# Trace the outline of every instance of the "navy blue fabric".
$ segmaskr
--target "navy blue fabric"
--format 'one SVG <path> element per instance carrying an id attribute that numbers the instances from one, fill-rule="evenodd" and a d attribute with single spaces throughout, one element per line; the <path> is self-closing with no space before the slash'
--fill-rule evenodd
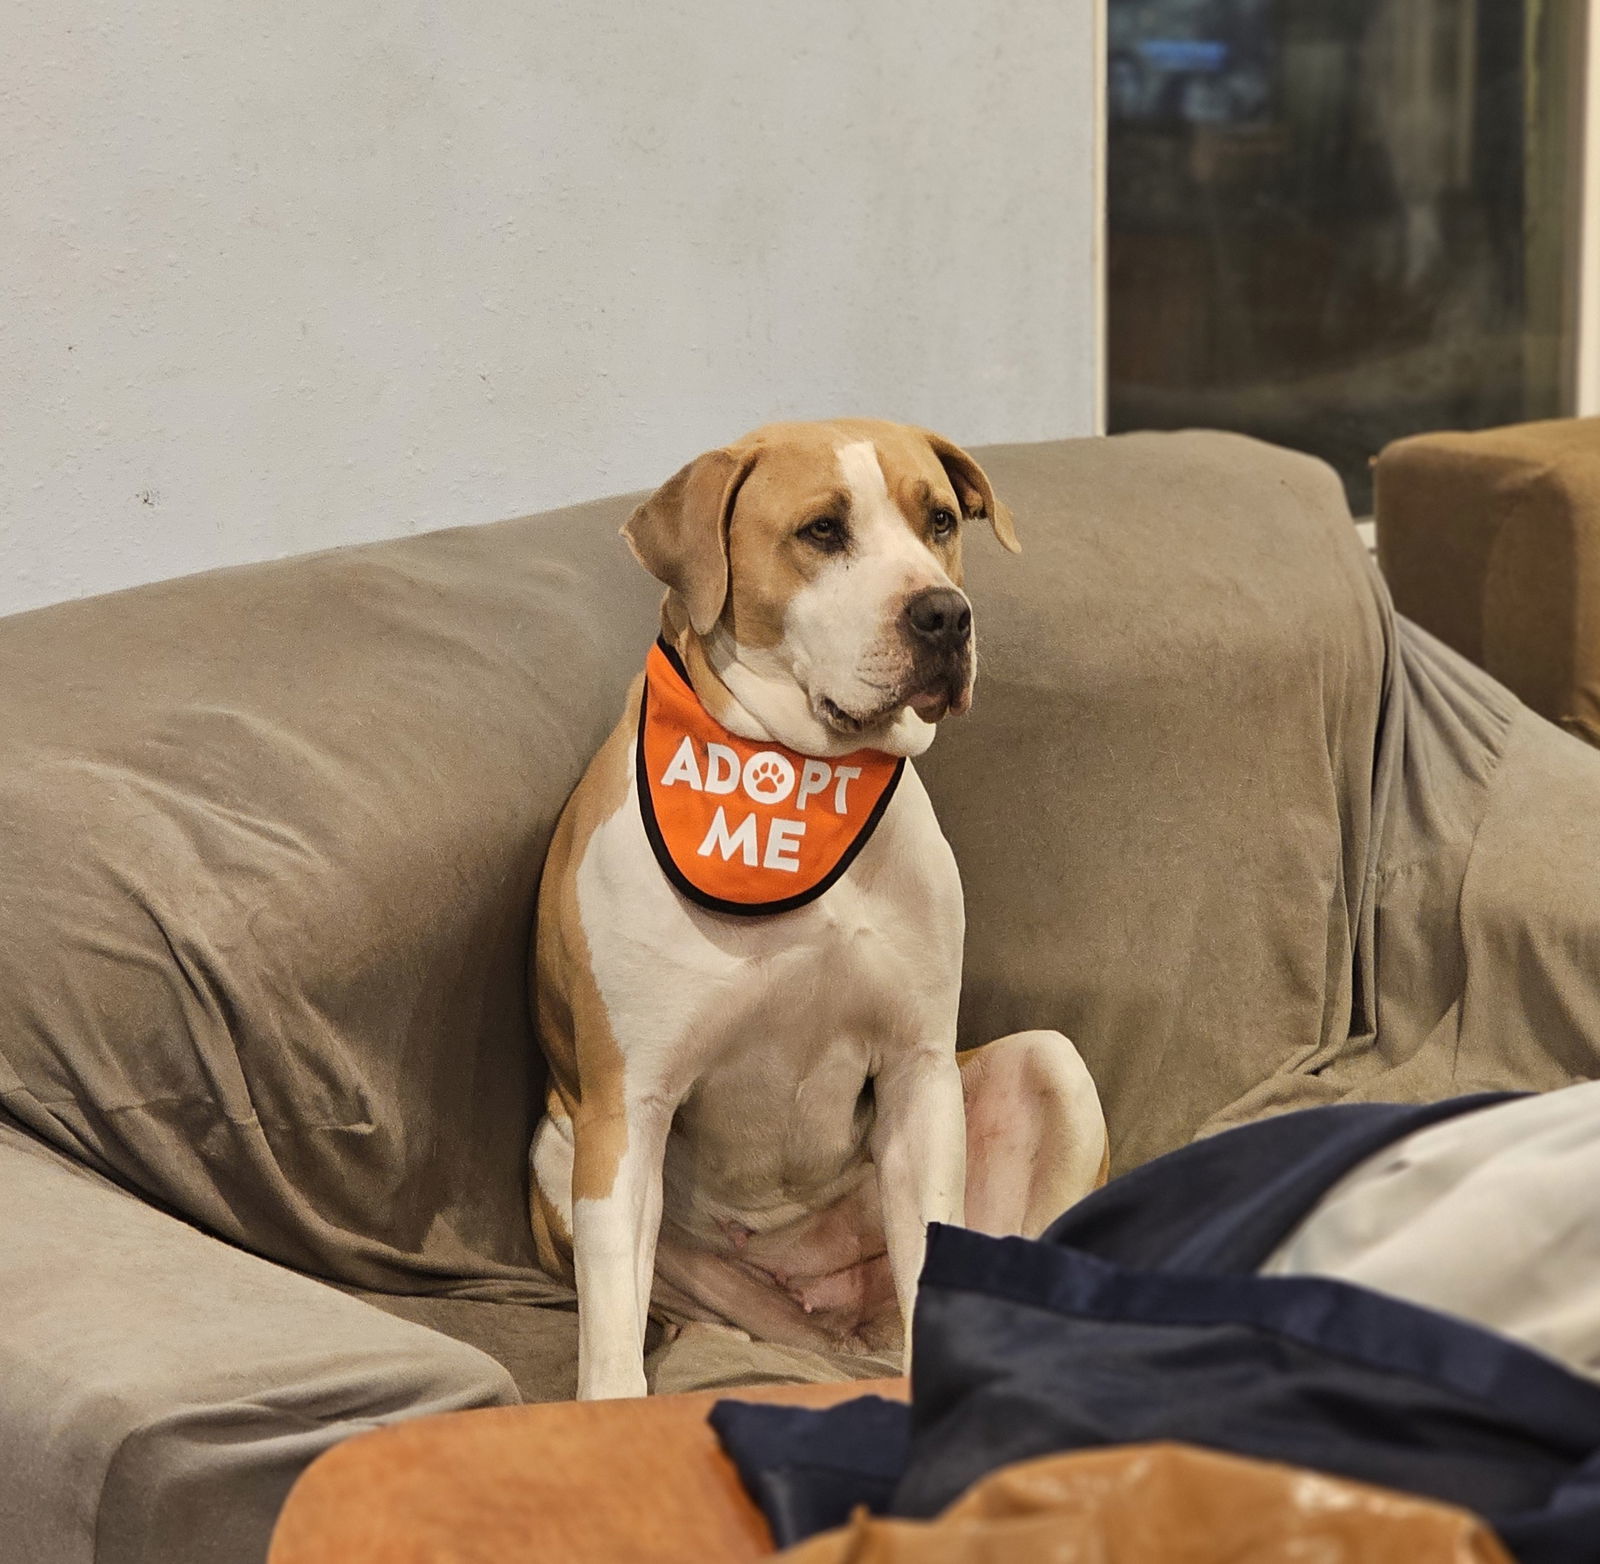
<path id="1" fill-rule="evenodd" d="M 763 1511 L 780 1547 L 844 1524 L 857 1504 L 864 1504 L 875 1513 L 884 1513 L 909 1459 L 910 1415 L 906 1405 L 870 1395 L 823 1411 L 731 1401 L 718 1402 L 711 1412 L 710 1422 L 737 1467 L 747 1490 Z"/>
<path id="2" fill-rule="evenodd" d="M 1360 1104 L 1317 1109 L 1248 1126 L 1188 1147 L 1128 1175 L 1068 1212 L 1041 1241 L 998 1240 L 952 1228 L 933 1228 L 917 1306 L 909 1455 L 886 1508 L 892 1513 L 931 1516 L 997 1466 L 1040 1454 L 1162 1438 L 1288 1462 L 1460 1504 L 1486 1517 L 1523 1564 L 1600 1564 L 1600 1388 L 1487 1330 L 1348 1284 L 1316 1277 L 1259 1278 L 1253 1272 L 1337 1178 L 1384 1145 L 1429 1123 L 1506 1100 L 1496 1095 L 1419 1108 Z M 889 1410 L 870 1427 L 851 1402 L 825 1413 L 829 1515 L 846 1513 L 855 1501 L 883 1509 Z M 742 1470 L 761 1468 L 767 1502 L 782 1487 L 780 1542 L 806 1536 L 805 1473 L 784 1452 L 806 1446 L 809 1413 L 787 1410 L 764 1424 L 761 1451 L 746 1443 Z"/>
<path id="3" fill-rule="evenodd" d="M 1052 1452 L 1163 1438 L 1287 1462 L 1462 1505 L 1484 1516 L 1527 1564 L 1591 1564 L 1600 1557 L 1600 1473 L 1589 1467 L 1600 1446 L 1600 1390 L 1547 1359 L 1483 1329 L 1356 1287 L 1323 1278 L 1266 1278 L 1129 1271 L 1076 1250 L 943 1228 L 932 1232 L 916 1317 L 916 1385 L 910 1460 L 890 1504 L 892 1513 L 931 1516 L 999 1465 Z M 1546 1511 L 1559 1496 L 1573 1507 L 1562 1546 L 1538 1542 Z"/>

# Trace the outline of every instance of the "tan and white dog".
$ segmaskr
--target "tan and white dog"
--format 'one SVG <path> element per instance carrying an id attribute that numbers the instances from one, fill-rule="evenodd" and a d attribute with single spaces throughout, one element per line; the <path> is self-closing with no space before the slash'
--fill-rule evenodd
<path id="1" fill-rule="evenodd" d="M 540 890 L 533 970 L 538 1024 L 550 1071 L 547 1111 L 531 1148 L 532 1218 L 542 1261 L 575 1276 L 580 1315 L 579 1396 L 643 1395 L 646 1318 L 731 1325 L 759 1339 L 830 1350 L 896 1350 L 903 1343 L 930 1220 L 1031 1235 L 1105 1178 L 1106 1134 L 1096 1090 L 1073 1046 L 1057 1032 L 1018 1033 L 957 1057 L 956 1024 L 965 916 L 956 864 L 908 758 L 928 748 L 940 718 L 970 705 L 975 667 L 970 605 L 961 590 L 961 520 L 983 518 L 1015 553 L 1013 522 L 968 454 L 929 432 L 870 420 L 769 426 L 689 464 L 635 511 L 623 532 L 639 561 L 667 586 L 655 674 L 635 681 L 619 723 L 572 796 L 557 827 Z M 715 813 L 700 845 L 676 848 L 688 872 L 807 876 L 823 889 L 756 907 L 717 900 L 666 857 L 656 814 L 681 800 Z M 642 728 L 672 699 L 694 708 L 669 764 L 652 761 Z M 801 852 L 825 827 L 852 839 L 827 876 Z M 878 763 L 876 815 L 856 832 L 851 789 L 866 789 Z M 758 799 L 775 807 L 763 849 L 754 815 Z"/>

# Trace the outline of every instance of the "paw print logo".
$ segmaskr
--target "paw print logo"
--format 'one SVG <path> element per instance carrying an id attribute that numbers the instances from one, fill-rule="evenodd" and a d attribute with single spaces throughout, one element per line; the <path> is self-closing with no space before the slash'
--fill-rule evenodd
<path id="1" fill-rule="evenodd" d="M 787 798 L 793 789 L 796 779 L 795 769 L 786 757 L 774 751 L 762 751 L 753 755 L 746 761 L 742 775 L 743 791 L 755 802 L 766 805 L 777 804 Z"/>

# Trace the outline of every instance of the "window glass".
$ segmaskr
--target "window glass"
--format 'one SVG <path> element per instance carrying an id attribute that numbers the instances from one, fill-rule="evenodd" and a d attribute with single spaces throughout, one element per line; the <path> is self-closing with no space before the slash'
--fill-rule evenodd
<path id="1" fill-rule="evenodd" d="M 1357 514 L 1370 508 L 1369 458 L 1389 439 L 1426 429 L 1480 427 L 1567 412 L 1572 371 L 1580 0 L 1108 0 L 1108 419 L 1111 429 L 1207 425 L 1238 429 L 1322 455 L 1340 470 Z"/>

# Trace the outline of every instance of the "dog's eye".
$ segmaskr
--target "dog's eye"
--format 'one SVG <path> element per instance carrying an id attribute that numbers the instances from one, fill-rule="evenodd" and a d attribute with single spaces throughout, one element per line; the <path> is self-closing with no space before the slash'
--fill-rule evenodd
<path id="1" fill-rule="evenodd" d="M 940 542 L 948 541 L 956 532 L 958 524 L 957 516 L 949 509 L 940 507 L 933 512 L 930 525 L 933 538 Z"/>
<path id="2" fill-rule="evenodd" d="M 839 519 L 832 517 L 819 517 L 799 529 L 797 536 L 823 550 L 833 552 L 842 549 L 846 542 L 845 526 Z"/>

